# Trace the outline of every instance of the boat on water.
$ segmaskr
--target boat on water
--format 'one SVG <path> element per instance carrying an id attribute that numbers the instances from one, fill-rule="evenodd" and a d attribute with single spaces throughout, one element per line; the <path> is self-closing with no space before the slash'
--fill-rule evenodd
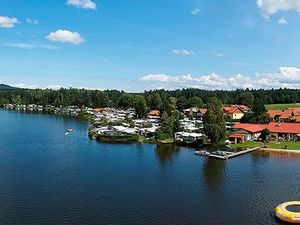
<path id="1" fill-rule="evenodd" d="M 207 151 L 205 150 L 201 150 L 197 151 L 198 150 L 194 151 L 195 156 L 196 155 L 204 156 L 208 156 L 211 154 Z"/>
<path id="2" fill-rule="evenodd" d="M 68 131 L 64 134 L 67 135 L 69 135 L 72 131 L 73 133 L 73 129 L 70 128 L 66 130 Z"/>

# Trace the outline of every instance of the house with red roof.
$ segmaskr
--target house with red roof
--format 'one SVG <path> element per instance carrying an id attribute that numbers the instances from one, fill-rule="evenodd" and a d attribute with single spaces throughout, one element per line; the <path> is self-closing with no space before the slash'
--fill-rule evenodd
<path id="1" fill-rule="evenodd" d="M 204 115 L 207 111 L 208 110 L 204 108 L 192 107 L 193 108 L 184 109 L 183 112 L 185 116 L 191 119 L 200 120 L 202 120 Z"/>
<path id="2" fill-rule="evenodd" d="M 236 120 L 240 120 L 244 115 L 246 113 L 250 110 L 249 109 L 247 106 L 243 105 L 232 105 L 230 106 L 223 106 L 223 108 L 224 116 L 231 119 Z"/>
<path id="3" fill-rule="evenodd" d="M 277 122 L 271 122 L 267 125 L 265 125 L 265 128 L 269 130 L 271 134 L 272 137 L 277 138 L 281 138 L 289 140 L 294 139 L 298 139 L 298 138 L 300 135 L 300 125 L 299 123 L 295 123 Z"/>
<path id="4" fill-rule="evenodd" d="M 276 138 L 281 138 L 289 140 L 296 139 L 300 138 L 300 123 L 277 122 L 271 122 L 268 124 L 254 124 L 240 123 L 236 124 L 233 126 L 234 132 L 234 134 L 246 134 L 245 139 L 245 141 L 253 139 L 255 140 L 258 139 L 262 131 L 262 130 L 267 129 L 270 131 L 271 137 Z"/>
<path id="5" fill-rule="evenodd" d="M 300 122 L 300 108 L 288 108 L 290 109 L 282 110 L 268 110 L 267 113 L 268 113 L 270 118 L 272 122 L 278 121 L 293 122 Z"/>
<path id="6" fill-rule="evenodd" d="M 158 110 L 153 110 L 149 112 L 148 115 L 148 121 L 151 123 L 155 124 L 159 124 L 160 122 L 160 111 Z"/>
<path id="7" fill-rule="evenodd" d="M 245 123 L 238 123 L 233 126 L 233 130 L 234 134 L 241 134 L 245 135 L 245 141 L 252 140 L 257 140 L 261 134 L 261 133 L 264 128 L 264 126 L 262 125 L 253 124 Z"/>

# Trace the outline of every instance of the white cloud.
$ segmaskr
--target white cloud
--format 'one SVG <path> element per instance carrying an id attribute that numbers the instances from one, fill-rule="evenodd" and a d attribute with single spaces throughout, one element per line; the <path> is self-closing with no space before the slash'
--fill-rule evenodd
<path id="1" fill-rule="evenodd" d="M 300 1 L 298 0 L 257 0 L 257 2 L 256 2 L 258 7 L 264 16 L 267 18 L 272 15 L 275 14 L 280 11 L 290 11 L 288 10 L 300 11 Z"/>
<path id="2" fill-rule="evenodd" d="M 31 24 L 37 25 L 38 23 L 38 21 L 34 19 L 28 18 L 26 19 L 26 23 Z"/>
<path id="3" fill-rule="evenodd" d="M 93 1 L 89 0 L 68 0 L 67 3 L 68 5 L 72 5 L 77 7 L 78 8 L 89 9 L 96 10 L 97 6 L 96 5 Z"/>
<path id="4" fill-rule="evenodd" d="M 282 17 L 278 20 L 278 24 L 283 25 L 289 24 L 288 23 L 288 21 L 283 17 Z"/>
<path id="5" fill-rule="evenodd" d="M 62 85 L 49 85 L 47 86 L 43 89 L 48 89 L 57 90 L 63 87 Z"/>
<path id="6" fill-rule="evenodd" d="M 177 55 L 192 55 L 195 53 L 191 50 L 183 49 L 181 50 L 175 49 L 171 51 L 172 54 Z"/>
<path id="7" fill-rule="evenodd" d="M 72 32 L 67 30 L 62 30 L 60 29 L 55 32 L 51 32 L 48 36 L 46 36 L 47 39 L 54 42 L 70 43 L 73 44 L 79 44 L 83 42 L 84 42 L 84 40 L 80 35 L 80 34 L 76 32 Z"/>
<path id="8" fill-rule="evenodd" d="M 182 88 L 192 87 L 197 88 L 214 90 L 215 89 L 220 89 L 231 90 L 239 88 L 244 89 L 248 88 L 252 89 L 267 88 L 278 88 L 282 87 L 291 88 L 300 88 L 300 68 L 292 67 L 280 67 L 278 72 L 272 73 L 258 73 L 252 76 L 245 76 L 241 74 L 238 74 L 230 76 L 223 76 L 213 73 L 209 75 L 195 76 L 189 75 L 191 74 L 173 76 L 165 74 L 149 74 L 144 76 L 139 79 L 142 82 L 148 83 L 156 86 L 163 87 L 167 89 Z"/>
<path id="9" fill-rule="evenodd" d="M 21 84 L 15 84 L 11 86 L 21 88 L 30 89 L 34 89 L 38 88 L 37 84 L 31 84 L 27 85 L 29 84 L 19 83 Z"/>
<path id="10" fill-rule="evenodd" d="M 225 54 L 221 52 L 215 52 L 214 55 L 218 57 L 225 57 Z"/>
<path id="11" fill-rule="evenodd" d="M 19 23 L 18 19 L 16 18 L 4 16 L 0 16 L 0 27 L 5 28 L 10 28 L 14 27 L 17 23 Z"/>
<path id="12" fill-rule="evenodd" d="M 200 9 L 196 8 L 192 10 L 191 13 L 193 15 L 197 15 L 202 11 Z"/>
<path id="13" fill-rule="evenodd" d="M 4 44 L 0 44 L 2 46 L 15 48 L 24 49 L 35 49 L 39 48 L 52 49 L 58 49 L 57 47 L 52 45 L 38 44 L 22 43 L 2 43 Z"/>

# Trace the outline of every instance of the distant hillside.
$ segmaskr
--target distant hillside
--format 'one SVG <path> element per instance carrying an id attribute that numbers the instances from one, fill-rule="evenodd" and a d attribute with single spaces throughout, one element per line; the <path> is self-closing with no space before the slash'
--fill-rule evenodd
<path id="1" fill-rule="evenodd" d="M 0 84 L 0 90 L 10 90 L 17 89 L 17 88 L 4 84 Z"/>

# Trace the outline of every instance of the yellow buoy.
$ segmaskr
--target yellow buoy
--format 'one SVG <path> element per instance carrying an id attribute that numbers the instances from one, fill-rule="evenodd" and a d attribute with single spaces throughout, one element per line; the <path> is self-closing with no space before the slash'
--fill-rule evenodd
<path id="1" fill-rule="evenodd" d="M 275 208 L 275 213 L 276 217 L 283 221 L 291 223 L 296 223 L 300 224 L 300 211 L 296 210 L 299 212 L 293 212 L 291 208 L 294 207 L 299 207 L 300 209 L 300 201 L 292 201 L 290 202 L 286 202 L 279 205 Z"/>

